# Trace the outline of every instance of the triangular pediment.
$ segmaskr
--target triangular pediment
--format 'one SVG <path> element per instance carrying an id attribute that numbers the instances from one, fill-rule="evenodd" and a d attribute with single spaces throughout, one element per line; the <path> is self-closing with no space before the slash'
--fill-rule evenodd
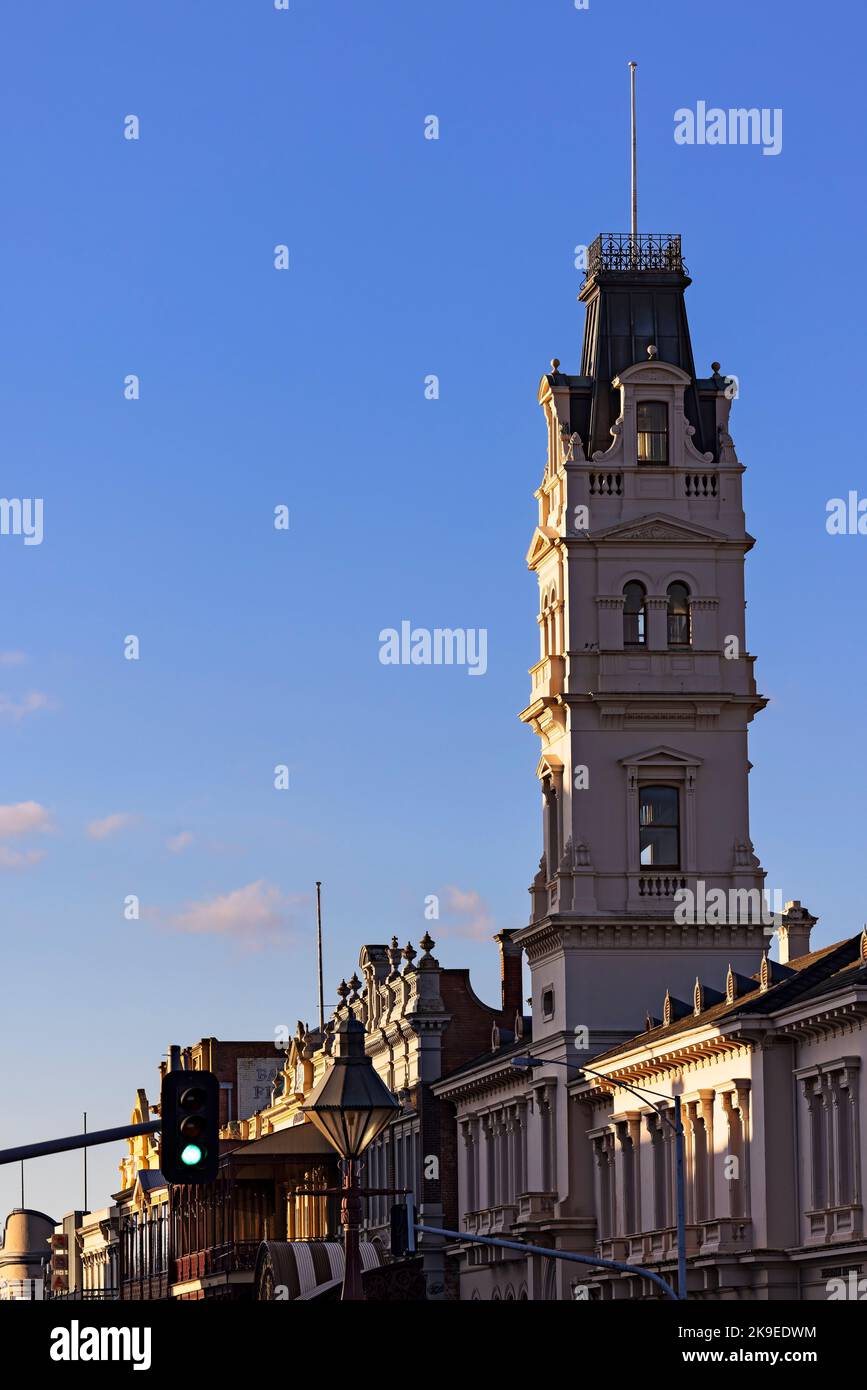
<path id="1" fill-rule="evenodd" d="M 625 540 L 693 543 L 700 541 L 719 543 L 728 539 L 724 534 L 692 522 L 672 517 L 660 512 L 655 512 L 626 522 L 621 522 L 593 533 L 594 540 Z"/>
<path id="2" fill-rule="evenodd" d="M 550 753 L 543 754 L 536 768 L 536 775 L 539 780 L 543 780 L 547 776 L 562 774 L 563 770 L 563 765 L 562 760 L 549 752 Z"/>
<path id="3" fill-rule="evenodd" d="M 532 569 L 538 561 L 551 547 L 552 543 L 557 537 L 557 533 L 553 529 L 537 527 L 534 532 L 530 547 L 527 553 L 526 560 L 527 565 Z"/>
<path id="4" fill-rule="evenodd" d="M 667 745 L 658 745 L 639 753 L 630 755 L 619 760 L 621 766 L 632 766 L 651 765 L 656 767 L 663 765 L 694 768 L 702 764 L 703 759 L 693 754 L 687 755 Z"/>

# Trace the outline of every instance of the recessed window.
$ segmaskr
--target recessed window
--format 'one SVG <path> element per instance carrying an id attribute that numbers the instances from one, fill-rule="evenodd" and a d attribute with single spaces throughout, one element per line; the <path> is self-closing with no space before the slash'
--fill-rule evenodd
<path id="1" fill-rule="evenodd" d="M 679 798 L 677 788 L 669 786 L 644 786 L 639 789 L 639 836 L 640 862 L 642 867 L 679 868 L 680 855 L 679 814 Z"/>
<path id="2" fill-rule="evenodd" d="M 656 464 L 668 464 L 668 406 L 663 402 L 644 401 L 637 404 L 637 438 L 638 446 L 637 457 L 639 463 Z"/>
<path id="3" fill-rule="evenodd" d="M 675 582 L 668 586 L 668 646 L 689 646 L 691 641 L 689 599 L 689 589 L 683 582 Z"/>
<path id="4" fill-rule="evenodd" d="M 549 987 L 543 990 L 541 1000 L 543 1018 L 548 1019 L 552 1018 L 554 1013 L 554 992 L 553 988 Z"/>
<path id="5" fill-rule="evenodd" d="M 645 644 L 646 620 L 646 592 L 643 584 L 638 581 L 631 581 L 624 586 L 623 629 L 624 646 L 640 646 Z"/>

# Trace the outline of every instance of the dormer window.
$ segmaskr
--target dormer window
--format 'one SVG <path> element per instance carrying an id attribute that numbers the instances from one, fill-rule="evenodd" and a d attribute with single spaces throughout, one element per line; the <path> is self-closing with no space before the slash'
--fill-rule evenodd
<path id="1" fill-rule="evenodd" d="M 643 401 L 637 403 L 637 457 L 638 463 L 663 465 L 668 463 L 668 406 L 663 402 Z"/>
<path id="2" fill-rule="evenodd" d="M 645 608 L 646 602 L 646 592 L 643 584 L 638 581 L 631 581 L 624 586 L 623 629 L 623 638 L 624 646 L 640 646 L 645 644 L 646 636 Z"/>
<path id="3" fill-rule="evenodd" d="M 683 582 L 675 582 L 668 586 L 668 647 L 689 646 L 691 641 L 689 601 L 689 589 Z"/>

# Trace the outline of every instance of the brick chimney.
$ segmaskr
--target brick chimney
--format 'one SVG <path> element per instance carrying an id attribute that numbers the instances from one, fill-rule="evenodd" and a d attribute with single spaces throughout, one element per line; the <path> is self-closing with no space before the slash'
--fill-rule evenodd
<path id="1" fill-rule="evenodd" d="M 513 942 L 514 929 L 505 929 L 495 935 L 494 940 L 499 944 L 501 965 L 501 1008 L 511 1029 L 516 1014 L 523 1016 L 522 959 L 522 946 Z"/>
<path id="2" fill-rule="evenodd" d="M 778 933 L 780 964 L 786 964 L 809 952 L 811 931 L 818 919 L 810 914 L 808 910 L 802 906 L 799 900 L 787 902 Z"/>

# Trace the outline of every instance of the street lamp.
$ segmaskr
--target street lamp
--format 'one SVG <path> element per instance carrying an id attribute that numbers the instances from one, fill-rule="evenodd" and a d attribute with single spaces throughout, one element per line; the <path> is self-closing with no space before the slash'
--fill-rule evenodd
<path id="1" fill-rule="evenodd" d="M 342 1298 L 346 1300 L 363 1300 L 359 1245 L 359 1233 L 362 1201 L 358 1188 L 357 1160 L 400 1108 L 398 1102 L 379 1077 L 365 1051 L 365 1031 L 363 1025 L 351 1015 L 342 1018 L 335 1026 L 332 1065 L 301 1108 L 344 1160 L 341 1216 L 344 1229 L 345 1267 Z"/>
<path id="2" fill-rule="evenodd" d="M 675 1141 L 676 1214 L 678 1279 L 678 1297 L 686 1300 L 685 1181 L 684 1158 L 684 1129 L 682 1121 L 681 1100 L 678 1094 L 674 1098 L 675 1121 L 670 1120 L 661 1105 L 650 1103 L 658 1115 L 674 1131 Z M 529 1069 L 544 1066 L 550 1063 L 575 1068 L 606 1081 L 611 1085 L 627 1090 L 642 1100 L 647 1096 L 656 1096 L 668 1101 L 671 1097 L 644 1087 L 636 1087 L 618 1078 L 613 1078 L 582 1063 L 574 1063 L 561 1059 L 541 1059 L 526 1055 L 511 1059 L 511 1065 Z"/>

